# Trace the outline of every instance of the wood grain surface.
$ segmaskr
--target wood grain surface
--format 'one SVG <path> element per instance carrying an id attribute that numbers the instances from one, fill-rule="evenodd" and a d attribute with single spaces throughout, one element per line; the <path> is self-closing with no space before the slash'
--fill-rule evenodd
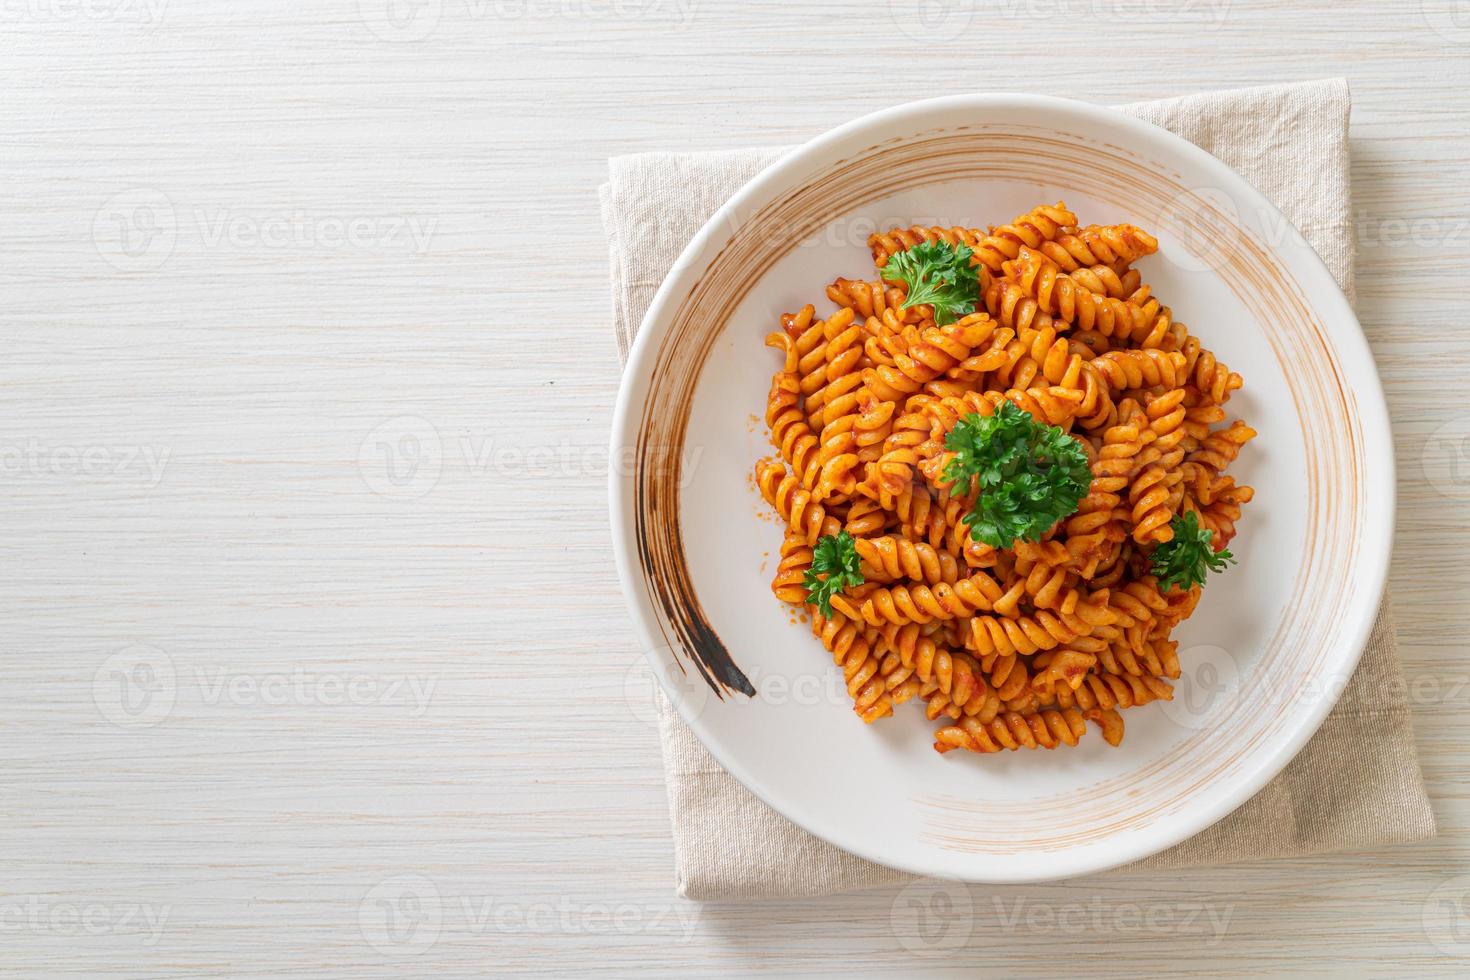
<path id="1" fill-rule="evenodd" d="M 1463 3 L 1064 0 L 808 2 L 685 0 L 200 0 L 0 0 L 0 488 L 0 638 L 0 976 L 361 976 L 806 974 L 1463 973 L 1470 950 L 1470 569 L 1469 342 L 1460 293 L 1470 267 L 1470 7 Z M 695 905 L 673 897 L 669 827 L 645 675 L 613 572 L 606 506 L 608 423 L 618 381 L 596 189 L 611 154 L 795 143 L 865 112 L 922 96 L 1019 89 L 1110 103 L 1339 73 L 1354 86 L 1353 175 L 1360 315 L 1379 360 L 1397 435 L 1399 510 L 1392 579 L 1419 748 L 1442 834 L 1415 847 L 1205 870 L 996 889 L 929 886 L 766 905 Z"/>

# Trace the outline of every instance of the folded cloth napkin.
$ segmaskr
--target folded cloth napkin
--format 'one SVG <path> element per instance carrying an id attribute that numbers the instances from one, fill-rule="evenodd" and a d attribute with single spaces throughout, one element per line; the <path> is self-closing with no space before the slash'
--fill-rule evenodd
<path id="1" fill-rule="evenodd" d="M 1435 827 L 1415 752 L 1389 600 L 1386 594 L 1354 679 L 1317 734 L 1277 778 L 1227 818 L 1165 852 L 1128 866 L 1154 870 L 1355 849 L 1432 837 Z M 1351 300 L 1354 293 L 1348 140 L 1350 97 L 1343 79 L 1218 92 L 1123 106 L 1121 111 L 1161 126 L 1200 146 L 1232 167 L 1275 203 L 1317 251 Z M 859 859 L 805 832 L 766 806 L 721 768 L 660 695 L 662 744 L 671 812 L 679 895 L 702 900 L 800 897 L 906 882 L 913 876 Z M 611 159 L 609 182 L 600 188 L 603 221 L 609 239 L 617 342 L 623 359 L 657 288 L 687 241 L 726 199 L 784 150 L 746 150 L 695 154 L 644 154 Z"/>

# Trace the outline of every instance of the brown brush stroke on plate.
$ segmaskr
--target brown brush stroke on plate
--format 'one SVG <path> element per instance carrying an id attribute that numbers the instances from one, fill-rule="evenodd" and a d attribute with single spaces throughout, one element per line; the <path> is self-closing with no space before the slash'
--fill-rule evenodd
<path id="1" fill-rule="evenodd" d="M 672 649 L 687 654 L 706 684 L 722 699 L 732 691 L 754 697 L 756 691 L 708 620 L 688 573 L 679 512 L 679 489 L 682 476 L 683 422 L 676 441 L 653 447 L 647 440 L 652 428 L 646 414 L 639 433 L 635 487 L 636 538 L 643 575 Z M 645 406 L 645 414 L 657 403 L 651 396 Z M 656 367 L 653 382 L 657 386 L 660 375 Z M 681 417 L 687 421 L 687 402 Z"/>

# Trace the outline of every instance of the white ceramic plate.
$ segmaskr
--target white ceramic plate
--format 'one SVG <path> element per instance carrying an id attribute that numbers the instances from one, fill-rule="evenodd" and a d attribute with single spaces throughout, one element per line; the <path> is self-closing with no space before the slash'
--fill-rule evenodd
<path id="1" fill-rule="evenodd" d="M 1371 356 L 1350 306 L 1321 262 L 1268 201 L 1219 161 L 1163 130 L 1103 108 L 1048 97 L 1006 95 L 933 99 L 874 114 L 832 131 L 781 159 L 740 191 L 691 242 L 656 296 L 632 350 L 612 429 L 614 457 L 636 463 L 612 479 L 612 522 L 622 582 L 653 667 L 681 714 L 718 760 L 753 792 L 801 827 L 863 858 L 921 874 L 991 882 L 1049 879 L 1097 871 L 1150 855 L 1198 832 L 1242 804 L 1280 770 L 1317 729 L 1358 660 L 1382 595 L 1393 522 L 1393 462 L 1385 405 Z M 761 344 L 782 313 L 812 301 L 828 313 L 823 286 L 837 277 L 872 278 L 867 232 L 900 224 L 987 225 L 1061 198 L 1086 222 L 1130 221 L 1158 235 L 1161 253 L 1138 263 L 1146 282 L 1246 383 L 1227 408 L 1260 431 L 1230 472 L 1257 489 L 1232 546 L 1240 564 L 1211 580 L 1197 613 L 1176 632 L 1184 673 L 1174 701 L 1128 710 L 1123 746 L 1111 749 L 1093 730 L 1077 748 L 980 756 L 932 751 L 933 724 L 911 703 L 870 727 L 857 720 L 830 656 L 768 589 L 782 533 L 752 484 L 752 464 L 771 452 L 760 418 L 777 355 Z"/>

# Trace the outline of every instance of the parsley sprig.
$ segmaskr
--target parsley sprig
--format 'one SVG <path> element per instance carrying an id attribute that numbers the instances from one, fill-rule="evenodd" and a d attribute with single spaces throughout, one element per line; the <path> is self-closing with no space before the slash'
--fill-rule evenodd
<path id="1" fill-rule="evenodd" d="M 890 256 L 883 269 L 883 276 L 887 279 L 904 282 L 908 289 L 903 308 L 924 304 L 933 307 L 935 324 L 942 326 L 974 311 L 979 298 L 979 283 L 976 271 L 971 262 L 972 250 L 963 244 L 957 247 L 943 240 L 924 242 Z"/>
<path id="2" fill-rule="evenodd" d="M 862 584 L 865 580 L 860 570 L 860 561 L 852 536 L 845 530 L 835 535 L 822 536 L 814 548 L 812 566 L 805 572 L 803 584 L 807 591 L 807 604 L 816 604 L 824 617 L 831 617 L 832 611 L 830 603 L 832 596 L 845 588 Z"/>
<path id="3" fill-rule="evenodd" d="M 1009 548 L 1018 540 L 1035 541 L 1062 519 L 1074 513 L 1092 483 L 1087 456 L 1079 443 L 1059 428 L 1041 423 L 1010 401 L 1004 401 L 990 417 L 974 413 L 964 416 L 946 436 L 945 447 L 955 454 L 946 466 L 943 478 L 964 492 L 977 492 L 968 520 L 973 538 L 995 548 Z"/>
<path id="4" fill-rule="evenodd" d="M 1158 580 L 1161 589 L 1176 587 L 1187 589 L 1195 585 L 1202 585 L 1211 571 L 1221 571 L 1236 561 L 1228 549 L 1214 550 L 1212 531 L 1200 526 L 1195 512 L 1191 511 L 1171 520 L 1172 539 L 1156 546 L 1151 557 L 1151 570 Z"/>

